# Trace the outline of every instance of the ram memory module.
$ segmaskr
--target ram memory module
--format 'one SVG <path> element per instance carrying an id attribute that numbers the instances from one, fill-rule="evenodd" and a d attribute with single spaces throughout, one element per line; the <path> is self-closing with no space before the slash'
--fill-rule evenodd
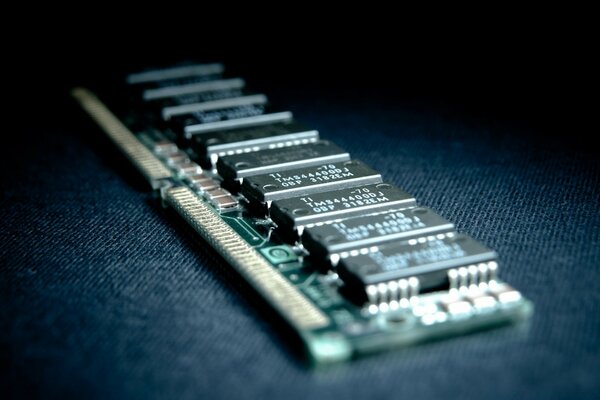
<path id="1" fill-rule="evenodd" d="M 308 359 L 315 364 L 342 362 L 362 355 L 526 320 L 534 310 L 531 302 L 501 279 L 502 269 L 498 254 L 465 234 L 456 232 L 454 225 L 418 203 L 416 199 L 330 141 L 315 129 L 299 124 L 289 111 L 271 104 L 266 95 L 246 92 L 243 78 L 225 78 L 223 64 L 184 64 L 173 67 L 128 74 L 123 83 L 123 91 L 137 97 L 127 115 L 118 118 L 111 108 L 111 96 L 118 99 L 121 93 L 96 93 L 84 88 L 74 88 L 71 94 L 162 198 L 163 203 L 171 207 L 215 250 L 281 315 L 303 341 Z"/>

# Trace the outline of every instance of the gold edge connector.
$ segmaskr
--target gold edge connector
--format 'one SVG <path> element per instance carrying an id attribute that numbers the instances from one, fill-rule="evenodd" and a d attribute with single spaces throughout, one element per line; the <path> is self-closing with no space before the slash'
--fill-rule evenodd
<path id="1" fill-rule="evenodd" d="M 251 283 L 253 287 L 267 299 L 290 323 L 301 329 L 315 329 L 329 326 L 329 318 L 277 271 L 251 246 L 228 225 L 206 204 L 202 201 L 188 187 L 174 187 L 166 189 L 166 202 L 176 210 L 195 230 Z"/>
<path id="2" fill-rule="evenodd" d="M 144 176 L 149 182 L 153 189 L 157 189 L 161 186 L 160 181 L 167 178 L 171 177 L 171 173 L 169 169 L 160 162 L 156 156 L 138 140 L 130 130 L 90 91 L 84 88 L 76 88 L 72 90 L 71 95 L 78 101 L 81 106 L 102 129 L 106 134 Z"/>

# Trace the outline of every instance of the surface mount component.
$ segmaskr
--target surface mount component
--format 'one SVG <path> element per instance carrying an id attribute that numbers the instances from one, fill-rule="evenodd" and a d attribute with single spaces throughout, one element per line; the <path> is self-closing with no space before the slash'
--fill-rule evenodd
<path id="1" fill-rule="evenodd" d="M 147 102 L 159 102 L 165 106 L 170 105 L 190 103 L 194 103 L 203 101 L 214 100 L 214 98 L 205 99 L 205 93 L 216 93 L 220 92 L 235 93 L 241 97 L 242 90 L 245 86 L 245 81 L 241 78 L 233 78 L 229 79 L 215 80 L 188 84 L 150 89 L 145 90 L 142 94 L 143 100 Z"/>
<path id="2" fill-rule="evenodd" d="M 229 119 L 233 119 L 247 116 L 252 113 L 262 111 L 268 100 L 264 94 L 257 94 L 228 98 L 214 99 L 191 103 L 180 104 L 164 107 L 161 112 L 164 120 L 169 120 L 174 117 L 183 115 L 182 124 L 187 125 L 196 123 L 213 122 L 217 120 Z M 192 119 L 191 123 L 187 121 Z"/>
<path id="3" fill-rule="evenodd" d="M 275 107 L 269 103 L 267 97 L 263 94 L 256 94 L 244 96 L 189 104 L 183 104 L 164 108 L 161 113 L 164 120 L 167 121 L 172 128 L 176 133 L 185 137 L 191 136 L 194 132 L 199 132 L 195 127 L 207 124 L 220 124 L 227 121 L 234 121 L 239 119 L 246 120 L 258 117 L 264 114 L 270 115 L 285 111 L 280 108 Z"/>
<path id="4" fill-rule="evenodd" d="M 186 125 L 183 132 L 186 139 L 191 139 L 194 135 L 229 129 L 250 127 L 266 125 L 271 123 L 288 122 L 292 120 L 293 114 L 289 111 L 280 111 L 282 112 L 266 113 L 254 116 L 242 117 L 233 119 L 210 122 L 199 124 Z"/>
<path id="5" fill-rule="evenodd" d="M 334 220 L 323 223 L 319 223 L 307 226 L 303 234 L 303 245 L 314 258 L 330 259 L 334 266 L 339 260 L 340 256 L 352 251 L 412 237 L 420 237 L 442 232 L 447 232 L 454 229 L 454 225 L 429 209 L 422 207 L 400 210 L 393 210 L 351 218 Z"/>
<path id="6" fill-rule="evenodd" d="M 347 161 L 351 158 L 348 153 L 329 141 L 318 141 L 318 142 L 302 145 L 272 149 L 249 153 L 220 157 L 217 163 L 217 169 L 220 175 L 226 180 L 238 180 L 250 176 L 275 172 L 298 168 L 343 161 Z"/>
<path id="7" fill-rule="evenodd" d="M 242 185 L 241 192 L 250 202 L 266 203 L 270 204 L 273 200 L 278 200 L 298 196 L 313 194 L 328 191 L 370 184 L 381 183 L 382 179 L 380 174 L 356 159 L 344 162 L 320 165 L 303 168 L 252 176 L 245 179 Z"/>
<path id="8" fill-rule="evenodd" d="M 283 317 L 302 341 L 310 361 L 317 364 L 347 361 L 357 356 L 524 320 L 532 313 L 532 304 L 498 276 L 498 254 L 467 236 L 456 232 L 452 224 L 425 207 L 419 207 L 414 197 L 390 183 L 382 183 L 382 176 L 331 142 L 320 139 L 316 129 L 299 124 L 289 111 L 278 111 L 267 102 L 267 96 L 248 93 L 243 78 L 225 78 L 223 64 L 189 64 L 128 75 L 121 91 L 113 92 L 119 81 L 99 97 L 117 105 L 130 104 L 131 110 L 122 110 L 123 120 L 117 118 L 101 100 L 85 88 L 74 89 L 71 94 L 146 179 L 164 205 L 172 208 L 211 246 Z"/>
<path id="9" fill-rule="evenodd" d="M 437 289 L 444 290 L 464 288 L 468 289 L 470 285 L 478 286 L 496 280 L 497 254 L 466 235 L 449 232 L 444 234 L 433 235 L 375 246 L 360 252 L 352 253 L 341 259 L 337 270 L 343 281 L 357 294 L 361 291 L 371 303 L 381 303 L 386 297 L 395 298 L 408 298 L 416 296 L 420 293 Z"/>
<path id="10" fill-rule="evenodd" d="M 412 196 L 400 189 L 388 183 L 381 183 L 373 185 L 369 185 L 319 193 L 313 195 L 277 200 L 272 203 L 270 211 L 271 218 L 283 232 L 293 235 L 294 230 L 300 237 L 305 226 L 311 224 L 391 209 L 402 209 L 416 206 L 416 201 Z"/>
<path id="11" fill-rule="evenodd" d="M 290 120 L 281 122 L 232 129 L 222 130 L 195 135 L 192 137 L 191 146 L 202 160 L 203 165 L 210 167 L 215 167 L 219 157 L 229 155 L 239 154 L 262 150 L 284 147 L 315 142 L 320 138 L 317 130 L 311 129 Z"/>
<path id="12" fill-rule="evenodd" d="M 126 77 L 126 83 L 132 87 L 143 90 L 152 88 L 167 87 L 175 86 L 185 84 L 195 83 L 218 79 L 221 77 L 224 71 L 224 65 L 219 63 L 211 63 L 209 64 L 192 64 L 160 69 L 154 69 L 131 74 Z"/>

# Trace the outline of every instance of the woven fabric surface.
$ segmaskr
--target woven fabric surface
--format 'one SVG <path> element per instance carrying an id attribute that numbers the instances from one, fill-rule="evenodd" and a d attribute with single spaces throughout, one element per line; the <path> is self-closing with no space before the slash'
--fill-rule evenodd
<path id="1" fill-rule="evenodd" d="M 298 360 L 284 332 L 231 270 L 148 192 L 136 174 L 65 95 L 52 109 L 17 128 L 2 167 L 0 266 L 0 337 L 2 398 L 46 397 L 51 398 L 283 398 L 287 399 L 366 398 L 374 399 L 407 398 L 598 398 L 600 394 L 600 216 L 600 159 L 555 139 L 544 140 L 495 121 L 468 121 L 441 113 L 373 101 L 357 102 L 333 95 L 313 97 L 310 93 L 286 99 L 299 119 L 379 171 L 387 181 L 397 184 L 466 232 L 500 253 L 502 277 L 535 302 L 536 311 L 529 325 L 490 331 L 374 356 L 324 370 L 309 370 Z"/>

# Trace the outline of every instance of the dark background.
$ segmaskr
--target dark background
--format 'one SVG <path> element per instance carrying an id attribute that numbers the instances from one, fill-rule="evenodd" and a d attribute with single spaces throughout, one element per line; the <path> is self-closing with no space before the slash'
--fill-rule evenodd
<path id="1" fill-rule="evenodd" d="M 485 37 L 476 26 L 456 36 L 452 25 L 433 35 L 425 28 L 365 35 L 367 28 L 359 23 L 325 35 L 308 19 L 296 25 L 270 24 L 238 30 L 233 41 L 222 40 L 224 25 L 213 24 L 203 30 L 194 26 L 165 36 L 165 25 L 139 23 L 125 31 L 108 20 L 100 35 L 87 35 L 99 27 L 82 23 L 68 35 L 39 33 L 37 42 L 13 47 L 8 97 L 15 106 L 8 109 L 2 161 L 0 315 L 1 391 L 9 397 L 166 398 L 356 398 L 427 397 L 464 398 L 596 398 L 600 397 L 598 320 L 600 243 L 600 161 L 588 138 L 598 133 L 591 102 L 590 48 L 583 28 L 566 35 L 563 23 L 533 29 L 527 36 L 509 27 Z M 298 358 L 290 334 L 229 268 L 169 212 L 161 209 L 135 173 L 68 97 L 68 88 L 81 83 L 117 96 L 122 73 L 189 58 L 225 62 L 232 71 L 292 110 L 297 118 L 382 172 L 387 180 L 400 186 L 471 235 L 500 252 L 502 263 L 501 276 L 535 302 L 536 313 L 528 326 L 497 330 L 375 356 L 318 372 L 306 368 Z M 73 35 L 86 36 L 86 45 L 75 43 Z"/>

